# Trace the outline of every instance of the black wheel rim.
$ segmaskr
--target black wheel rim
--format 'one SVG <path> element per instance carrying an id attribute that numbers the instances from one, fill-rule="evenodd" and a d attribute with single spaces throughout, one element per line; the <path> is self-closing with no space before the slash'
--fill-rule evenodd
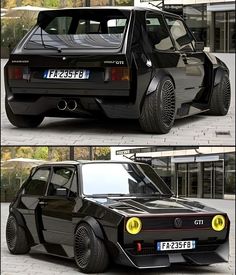
<path id="1" fill-rule="evenodd" d="M 166 127 L 170 127 L 172 124 L 174 120 L 175 112 L 175 97 L 174 86 L 171 80 L 166 80 L 163 85 L 162 87 L 161 94 L 161 112 L 162 120 Z"/>
<path id="2" fill-rule="evenodd" d="M 6 237 L 8 246 L 11 251 L 14 250 L 15 246 L 16 246 L 17 234 L 17 227 L 16 223 L 15 218 L 11 216 L 11 218 L 10 216 L 7 222 L 6 235 Z"/>
<path id="3" fill-rule="evenodd" d="M 85 268 L 88 264 L 90 260 L 91 252 L 91 242 L 87 228 L 83 226 L 80 226 L 77 231 L 75 238 L 75 258 L 77 263 L 80 268 Z"/>
<path id="4" fill-rule="evenodd" d="M 231 96 L 230 89 L 230 83 L 228 79 L 226 79 L 224 83 L 223 89 L 223 93 L 224 97 L 223 102 L 225 110 L 228 110 L 229 108 Z"/>

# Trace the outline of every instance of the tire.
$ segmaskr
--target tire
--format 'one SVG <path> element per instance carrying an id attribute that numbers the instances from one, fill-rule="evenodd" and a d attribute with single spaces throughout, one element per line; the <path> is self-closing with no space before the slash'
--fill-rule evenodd
<path id="1" fill-rule="evenodd" d="M 7 221 L 6 230 L 6 238 L 7 244 L 9 251 L 13 254 L 26 254 L 30 249 L 29 243 L 26 234 L 25 229 L 19 225 L 18 224 L 14 216 L 10 214 Z"/>
<path id="2" fill-rule="evenodd" d="M 210 115 L 223 116 L 227 114 L 230 106 L 231 96 L 231 91 L 229 78 L 227 74 L 225 72 L 222 76 L 221 82 L 215 87 L 214 86 L 213 92 L 210 103 L 210 110 L 206 113 Z"/>
<path id="3" fill-rule="evenodd" d="M 162 79 L 156 91 L 146 96 L 141 113 L 139 120 L 140 125 L 142 129 L 146 132 L 161 134 L 168 133 L 172 127 L 174 122 L 176 110 L 175 103 L 175 94 L 174 85 L 170 77 L 166 76 L 162 78 Z"/>
<path id="4" fill-rule="evenodd" d="M 108 265 L 109 258 L 106 247 L 101 239 L 97 238 L 94 232 L 90 226 L 85 223 L 83 223 L 78 226 L 74 238 L 74 251 L 75 259 L 76 263 L 81 271 L 87 273 L 99 273 L 105 271 Z"/>
<path id="5" fill-rule="evenodd" d="M 20 128 L 34 128 L 40 125 L 44 118 L 43 116 L 39 116 L 23 115 L 15 115 L 12 111 L 8 103 L 7 98 L 5 101 L 5 108 L 8 119 L 12 125 L 17 127 Z"/>

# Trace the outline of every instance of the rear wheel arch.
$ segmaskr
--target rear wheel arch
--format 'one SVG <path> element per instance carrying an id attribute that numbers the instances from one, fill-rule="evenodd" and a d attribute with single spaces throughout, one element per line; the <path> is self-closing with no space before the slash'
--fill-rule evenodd
<path id="1" fill-rule="evenodd" d="M 175 89 L 176 87 L 175 82 L 173 77 L 172 76 L 168 71 L 164 70 L 161 70 L 156 73 L 155 73 L 150 82 L 147 90 L 145 94 L 145 96 L 149 95 L 150 94 L 155 91 L 156 91 L 156 90 L 160 84 L 162 79 L 167 76 L 168 77 L 172 80 L 174 87 Z"/>

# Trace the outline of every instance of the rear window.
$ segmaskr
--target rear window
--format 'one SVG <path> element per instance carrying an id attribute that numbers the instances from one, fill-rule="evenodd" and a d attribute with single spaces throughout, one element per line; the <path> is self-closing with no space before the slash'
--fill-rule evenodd
<path id="1" fill-rule="evenodd" d="M 102 48 L 119 48 L 122 44 L 127 27 L 130 15 L 130 11 L 126 10 L 101 9 L 85 10 L 78 10 L 73 10 L 48 11 L 40 13 L 38 20 L 38 26 L 27 42 L 25 48 L 29 49 L 46 48 L 50 48 L 57 47 L 61 49 L 66 48 L 91 49 Z"/>

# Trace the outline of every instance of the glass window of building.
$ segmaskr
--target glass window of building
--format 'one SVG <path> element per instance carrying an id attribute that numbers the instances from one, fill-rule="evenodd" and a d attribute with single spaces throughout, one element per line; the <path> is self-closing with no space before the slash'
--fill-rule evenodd
<path id="1" fill-rule="evenodd" d="M 227 194 L 235 194 L 235 153 L 227 153 L 229 154 L 225 154 L 225 182 L 224 193 Z"/>
<path id="2" fill-rule="evenodd" d="M 183 11 L 183 16 L 185 21 L 187 25 L 191 30 L 196 40 L 205 42 L 205 46 L 209 44 L 207 41 L 207 8 L 206 4 L 201 4 L 203 5 L 198 5 L 184 6 Z"/>

